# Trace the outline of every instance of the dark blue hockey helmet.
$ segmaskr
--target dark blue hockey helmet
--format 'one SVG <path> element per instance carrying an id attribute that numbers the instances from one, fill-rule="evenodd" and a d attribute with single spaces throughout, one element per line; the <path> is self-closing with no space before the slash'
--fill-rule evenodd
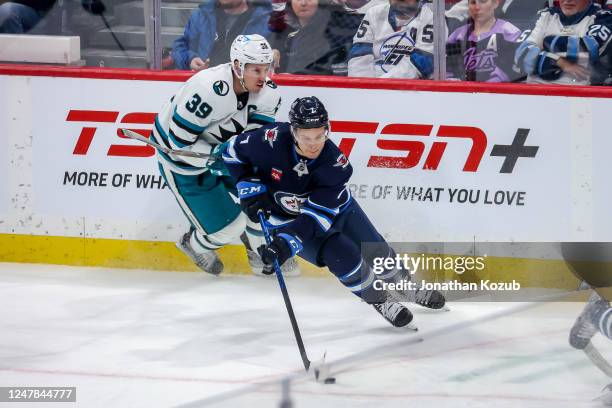
<path id="1" fill-rule="evenodd" d="M 309 97 L 297 98 L 292 104 L 289 113 L 289 120 L 292 128 L 296 129 L 301 128 L 306 129 L 324 127 L 329 129 L 329 122 L 328 113 L 322 102 L 316 96 L 311 96 Z"/>

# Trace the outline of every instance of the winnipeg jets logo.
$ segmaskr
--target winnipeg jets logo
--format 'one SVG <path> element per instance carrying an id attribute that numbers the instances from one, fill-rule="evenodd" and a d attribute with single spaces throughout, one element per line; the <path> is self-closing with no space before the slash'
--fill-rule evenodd
<path id="1" fill-rule="evenodd" d="M 301 160 L 293 167 L 293 170 L 297 172 L 298 177 L 300 177 L 303 175 L 309 174 L 306 162 L 307 161 Z"/>
<path id="2" fill-rule="evenodd" d="M 346 156 L 342 153 L 338 156 L 337 161 L 333 166 L 334 167 L 339 167 L 346 168 L 348 164 L 348 160 Z"/>
<path id="3" fill-rule="evenodd" d="M 390 37 L 381 45 L 379 50 L 380 58 L 379 60 L 375 62 L 385 72 L 392 68 L 390 66 L 398 65 L 404 58 L 408 59 L 410 55 L 414 51 L 415 43 L 413 39 L 405 33 L 401 32 Z"/>
<path id="4" fill-rule="evenodd" d="M 277 128 L 273 128 L 275 129 L 269 129 L 265 131 L 264 136 L 264 141 L 267 141 L 271 148 L 273 145 L 277 138 L 278 133 Z"/>
<path id="5" fill-rule="evenodd" d="M 309 193 L 305 193 L 298 195 L 287 192 L 279 191 L 274 194 L 275 200 L 284 211 L 290 214 L 295 215 L 300 214 L 300 210 L 307 199 Z"/>

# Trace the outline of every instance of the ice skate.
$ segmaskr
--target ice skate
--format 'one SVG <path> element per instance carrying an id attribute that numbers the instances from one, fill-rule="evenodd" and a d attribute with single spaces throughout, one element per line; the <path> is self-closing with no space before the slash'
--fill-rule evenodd
<path id="1" fill-rule="evenodd" d="M 214 250 L 205 250 L 201 252 L 196 252 L 190 243 L 190 240 L 193 230 L 191 230 L 184 234 L 176 244 L 177 248 L 190 257 L 197 266 L 203 271 L 214 275 L 218 275 L 223 271 L 224 265 Z"/>
<path id="2" fill-rule="evenodd" d="M 421 306 L 432 309 L 442 309 L 445 305 L 445 298 L 443 294 L 437 290 L 433 290 L 417 289 L 412 295 L 413 297 L 412 301 Z"/>
<path id="3" fill-rule="evenodd" d="M 403 327 L 409 324 L 413 320 L 413 316 L 409 309 L 397 302 L 389 301 L 388 302 L 371 304 L 378 313 L 379 313 L 391 324 L 396 327 Z"/>
<path id="4" fill-rule="evenodd" d="M 603 389 L 601 394 L 597 399 L 596 397 L 595 401 L 599 402 L 601 406 L 606 407 L 612 407 L 612 383 L 610 383 Z"/>
<path id="5" fill-rule="evenodd" d="M 569 342 L 572 347 L 582 350 L 588 345 L 591 339 L 597 332 L 597 320 L 605 310 L 609 309 L 609 304 L 604 300 L 595 292 L 593 292 L 586 305 L 574 324 L 570 332 Z"/>

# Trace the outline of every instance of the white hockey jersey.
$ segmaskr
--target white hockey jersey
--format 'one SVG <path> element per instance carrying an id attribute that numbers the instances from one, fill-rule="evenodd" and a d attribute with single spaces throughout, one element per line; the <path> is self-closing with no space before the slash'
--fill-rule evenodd
<path id="1" fill-rule="evenodd" d="M 353 39 L 353 45 L 349 56 L 348 69 L 348 76 L 399 78 L 415 79 L 420 78 L 428 78 L 433 71 L 433 14 L 429 5 L 422 6 L 418 14 L 405 25 L 399 27 L 394 13 L 390 12 L 389 2 L 369 8 L 366 13 Z"/>
<path id="2" fill-rule="evenodd" d="M 562 57 L 588 68 L 593 66 L 607 49 L 612 33 L 610 23 L 612 16 L 612 12 L 601 10 L 597 5 L 592 5 L 580 16 L 573 18 L 564 16 L 558 7 L 551 7 L 542 11 L 538 20 L 530 35 L 518 48 L 515 57 L 515 63 L 522 68 L 528 74 L 527 83 L 546 83 L 588 85 L 591 80 L 579 81 L 563 72 L 556 64 L 557 58 Z"/>
<path id="3" fill-rule="evenodd" d="M 280 104 L 280 96 L 275 83 L 269 80 L 259 93 L 248 93 L 248 100 L 244 101 L 236 95 L 233 89 L 233 80 L 231 62 L 198 72 L 186 82 L 156 116 L 152 138 L 159 144 L 172 149 L 178 149 L 209 153 L 215 146 L 244 131 L 251 130 L 275 121 L 275 116 Z M 164 154 L 158 150 L 157 155 L 161 163 L 168 166 L 176 173 L 188 175 L 200 174 L 206 171 L 206 159 Z"/>

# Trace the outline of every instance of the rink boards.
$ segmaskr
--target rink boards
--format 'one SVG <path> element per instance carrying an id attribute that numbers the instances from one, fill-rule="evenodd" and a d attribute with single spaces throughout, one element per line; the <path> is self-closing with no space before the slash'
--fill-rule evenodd
<path id="1" fill-rule="evenodd" d="M 278 76 L 278 82 L 283 101 L 278 117 L 285 119 L 290 101 L 299 96 L 316 95 L 324 101 L 332 117 L 332 136 L 356 169 L 349 188 L 388 240 L 400 242 L 473 241 L 551 241 L 612 241 L 612 218 L 608 214 L 612 193 L 608 177 L 612 169 L 608 156 L 612 148 L 607 114 L 612 111 L 612 91 L 602 88 L 437 83 L 428 81 L 386 81 Z M 195 270 L 172 245 L 187 225 L 157 171 L 153 148 L 118 137 L 117 128 L 150 129 L 154 114 L 188 76 L 186 74 L 120 70 L 70 69 L 0 66 L 0 125 L 4 148 L 0 150 L 0 161 L 5 177 L 0 178 L 0 260 L 170 270 Z M 243 272 L 247 269 L 241 246 L 225 247 L 223 254 L 227 272 Z M 544 267 L 564 269 L 557 256 L 542 253 Z M 522 255 L 497 259 L 500 272 Z"/>

